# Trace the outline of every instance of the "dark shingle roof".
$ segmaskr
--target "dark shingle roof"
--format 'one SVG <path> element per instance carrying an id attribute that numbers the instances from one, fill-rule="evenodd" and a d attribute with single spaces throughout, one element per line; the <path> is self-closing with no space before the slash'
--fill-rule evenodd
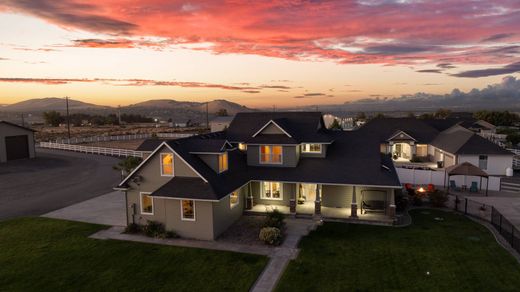
<path id="1" fill-rule="evenodd" d="M 422 144 L 431 142 L 438 134 L 440 132 L 422 120 L 414 118 L 378 118 L 371 120 L 361 127 L 358 131 L 365 133 L 363 134 L 374 136 L 381 142 L 385 142 L 398 131 L 402 131 L 406 133 Z"/>
<path id="2" fill-rule="evenodd" d="M 508 155 L 512 155 L 512 153 L 496 144 L 484 138 L 461 126 L 457 125 L 440 133 L 431 144 L 438 148 L 453 154 L 485 154 Z"/>
<path id="3" fill-rule="evenodd" d="M 193 198 L 193 194 L 197 194 L 197 199 L 214 200 L 216 196 L 210 184 L 204 182 L 201 178 L 197 177 L 174 177 L 169 181 L 158 189 L 152 193 L 152 196 L 167 197 L 176 198 Z"/>
<path id="4" fill-rule="evenodd" d="M 137 147 L 136 151 L 151 152 L 152 152 L 161 144 L 165 141 L 168 141 L 164 139 L 146 139 Z"/>
<path id="5" fill-rule="evenodd" d="M 227 140 L 234 142 L 243 142 L 247 141 L 265 125 L 272 120 L 285 131 L 294 139 L 299 143 L 304 142 L 321 142 L 328 143 L 332 141 L 329 135 L 330 131 L 325 129 L 321 112 L 248 112 L 246 113 L 238 113 L 233 120 L 227 130 Z"/>

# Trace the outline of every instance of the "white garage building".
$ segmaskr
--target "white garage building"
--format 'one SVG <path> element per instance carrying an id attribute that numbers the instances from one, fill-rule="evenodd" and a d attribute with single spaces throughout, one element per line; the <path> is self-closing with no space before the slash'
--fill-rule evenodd
<path id="1" fill-rule="evenodd" d="M 12 160 L 30 158 L 35 158 L 35 149 L 34 130 L 5 121 L 0 121 L 0 163 L 3 163 Z"/>

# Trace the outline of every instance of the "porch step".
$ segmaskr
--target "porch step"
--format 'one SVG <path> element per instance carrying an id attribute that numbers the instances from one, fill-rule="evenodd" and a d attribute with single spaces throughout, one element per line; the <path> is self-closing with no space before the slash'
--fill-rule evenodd
<path id="1" fill-rule="evenodd" d="M 500 190 L 502 191 L 519 193 L 520 191 L 520 185 L 519 183 L 505 182 L 502 181 L 501 183 Z"/>

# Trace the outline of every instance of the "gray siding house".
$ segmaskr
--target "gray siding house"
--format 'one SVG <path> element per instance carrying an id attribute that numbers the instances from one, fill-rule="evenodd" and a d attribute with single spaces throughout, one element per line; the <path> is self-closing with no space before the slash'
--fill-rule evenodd
<path id="1" fill-rule="evenodd" d="M 395 215 L 395 190 L 402 188 L 390 157 L 380 154 L 378 140 L 358 132 L 329 131 L 325 128 L 321 113 L 317 112 L 238 113 L 227 129 L 223 131 L 175 140 L 143 143 L 141 149 L 149 147 L 151 153 L 117 188 L 125 193 L 128 223 L 146 224 L 150 220 L 160 221 L 170 230 L 174 230 L 183 237 L 210 240 L 215 239 L 245 213 L 264 214 L 276 209 L 287 215 L 351 221 L 368 221 L 392 225 Z"/>
<path id="2" fill-rule="evenodd" d="M 6 162 L 12 160 L 31 158 L 35 158 L 35 151 L 34 130 L 5 121 L 0 121 L 0 163 Z"/>

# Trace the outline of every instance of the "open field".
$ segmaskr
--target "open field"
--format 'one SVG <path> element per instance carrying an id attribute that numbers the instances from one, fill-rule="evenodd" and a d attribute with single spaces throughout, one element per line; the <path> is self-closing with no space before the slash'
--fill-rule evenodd
<path id="1" fill-rule="evenodd" d="M 132 140 L 110 141 L 104 141 L 89 143 L 83 143 L 80 145 L 98 147 L 112 148 L 121 149 L 136 150 L 141 144 L 144 140 L 145 139 L 137 139 L 136 140 Z"/>
<path id="2" fill-rule="evenodd" d="M 290 263 L 277 288 L 278 291 L 381 291 L 385 290 L 400 291 L 517 291 L 520 286 L 520 264 L 496 242 L 492 234 L 483 226 L 457 214 L 438 210 L 412 210 L 411 214 L 413 218 L 413 225 L 401 228 L 335 223 L 326 223 L 308 236 L 304 238 L 300 244 L 301 252 L 297 259 Z"/>
<path id="3" fill-rule="evenodd" d="M 129 135 L 138 134 L 167 133 L 197 133 L 203 129 L 199 128 L 180 128 L 160 127 L 156 127 L 152 124 L 131 124 L 133 125 L 117 126 L 101 126 L 97 127 L 93 126 L 77 127 L 71 127 L 71 138 L 81 137 L 102 136 Z M 34 138 L 38 141 L 50 141 L 60 138 L 67 138 L 68 132 L 67 127 L 57 127 L 39 126 L 33 128 L 37 131 Z"/>
<path id="4" fill-rule="evenodd" d="M 110 240 L 88 239 L 89 235 L 107 227 L 99 225 L 43 218 L 25 218 L 0 222 L 0 287 L 6 291 L 166 291 L 248 291 L 267 263 L 267 258 L 262 256 L 229 252 L 167 246 Z"/>

